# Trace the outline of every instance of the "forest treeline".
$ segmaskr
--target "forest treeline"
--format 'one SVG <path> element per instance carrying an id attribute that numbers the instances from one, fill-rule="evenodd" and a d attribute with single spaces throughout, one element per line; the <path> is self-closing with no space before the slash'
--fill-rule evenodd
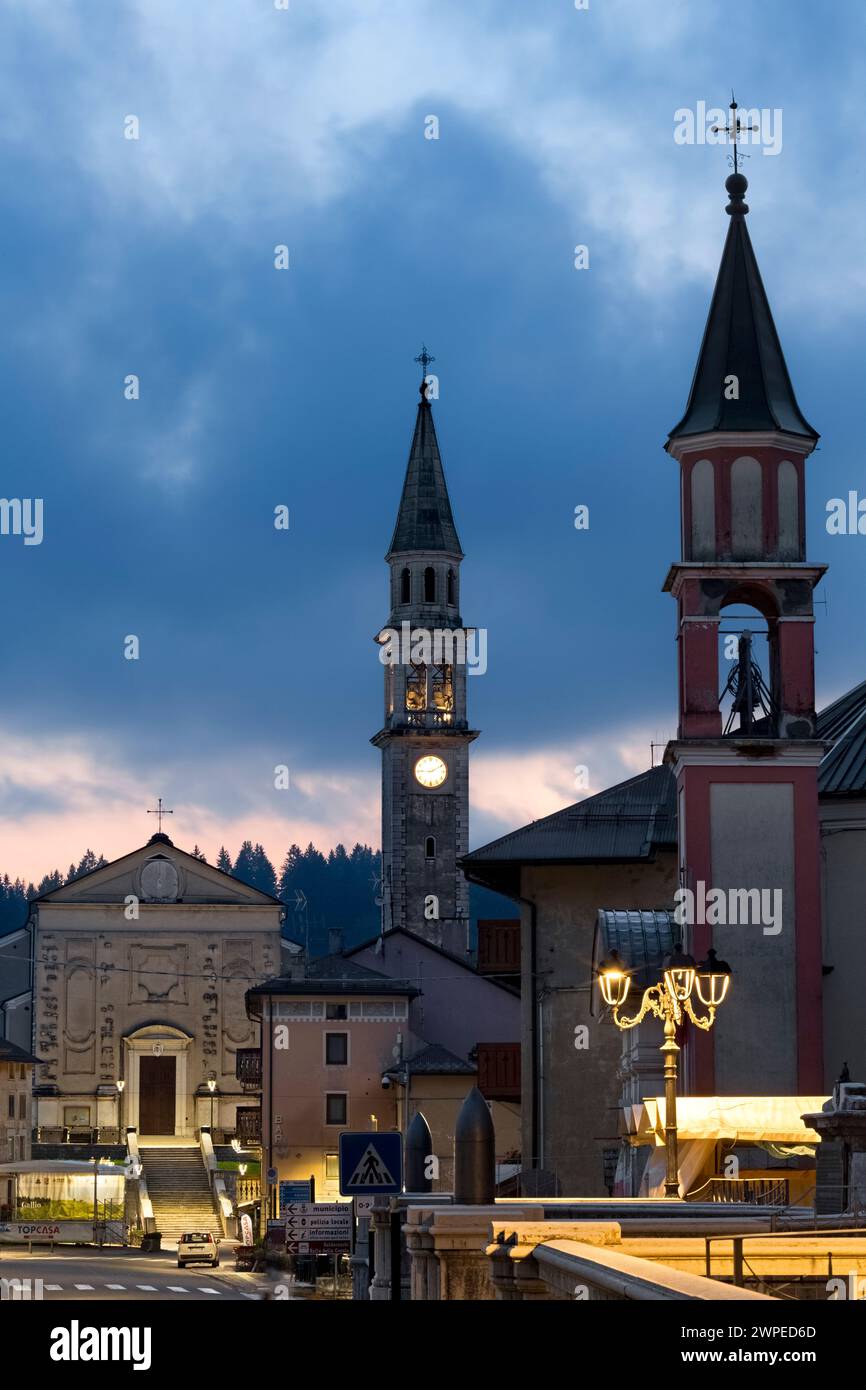
<path id="1" fill-rule="evenodd" d="M 377 904 L 380 853 L 358 842 L 349 852 L 341 843 L 324 855 L 311 842 L 304 851 L 296 843 L 290 846 L 278 871 L 261 845 L 245 840 L 234 860 L 224 846 L 220 848 L 215 867 L 281 900 L 287 908 L 286 934 L 308 945 L 313 954 L 327 950 L 328 928 L 342 928 L 346 944 L 353 944 L 379 931 L 380 910 Z M 30 901 L 107 864 L 106 858 L 88 849 L 78 864 L 70 864 L 66 872 L 56 870 L 44 876 L 37 885 L 5 874 L 0 879 L 0 935 L 4 935 L 26 923 Z M 193 856 L 207 862 L 197 844 L 192 851 Z"/>
<path id="2" fill-rule="evenodd" d="M 220 848 L 215 867 L 281 900 L 286 906 L 285 935 L 305 944 L 313 955 L 327 953 L 329 929 L 341 929 L 345 946 L 353 945 L 377 933 L 380 927 L 379 888 L 381 853 L 358 843 L 349 852 L 341 843 L 324 855 L 311 842 L 304 851 L 296 843 L 289 847 L 278 872 L 261 844 L 244 841 L 234 860 L 224 846 Z M 0 937 L 25 924 L 32 899 L 77 879 L 109 862 L 88 849 L 77 866 L 71 863 L 64 874 L 60 869 L 44 876 L 37 885 L 0 875 Z M 471 916 L 516 916 L 512 905 L 486 890 L 470 885 Z M 191 854 L 207 862 L 197 844 Z"/>

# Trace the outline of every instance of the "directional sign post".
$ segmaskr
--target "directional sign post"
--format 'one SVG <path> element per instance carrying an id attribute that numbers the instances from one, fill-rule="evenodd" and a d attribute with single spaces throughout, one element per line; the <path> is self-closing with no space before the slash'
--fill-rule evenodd
<path id="1" fill-rule="evenodd" d="M 319 1203 L 299 1202 L 288 1204 L 285 1215 L 286 1248 L 289 1253 L 305 1253 L 313 1251 L 339 1251 L 351 1249 L 353 1218 L 351 1203 Z"/>
<path id="2" fill-rule="evenodd" d="M 284 1180 L 279 1182 L 279 1196 L 280 1216 L 285 1217 L 290 1204 L 302 1202 L 306 1203 L 311 1201 L 312 1195 L 312 1185 L 310 1179 L 306 1180 Z"/>
<path id="3" fill-rule="evenodd" d="M 345 1196 L 397 1194 L 402 1190 L 402 1135 L 397 1132 L 342 1132 L 339 1137 L 340 1193 Z"/>

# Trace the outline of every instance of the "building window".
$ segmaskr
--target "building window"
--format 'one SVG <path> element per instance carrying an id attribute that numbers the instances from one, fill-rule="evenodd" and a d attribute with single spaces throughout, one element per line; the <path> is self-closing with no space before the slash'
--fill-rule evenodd
<path id="1" fill-rule="evenodd" d="M 328 1125 L 343 1126 L 347 1125 L 347 1093 L 327 1093 L 325 1098 L 326 1102 L 326 1110 L 325 1123 Z"/>
<path id="2" fill-rule="evenodd" d="M 23 1120 L 27 1118 L 27 1095 L 23 1092 L 19 1094 L 19 1118 Z"/>
<path id="3" fill-rule="evenodd" d="M 447 578 L 447 604 L 450 606 L 456 606 L 456 591 L 455 574 L 453 569 L 449 568 Z"/>
<path id="4" fill-rule="evenodd" d="M 408 1011 L 407 1000 L 389 1000 L 351 1001 L 349 1007 L 349 1017 L 354 1020 L 372 1022 L 400 1020 L 406 1020 Z"/>
<path id="5" fill-rule="evenodd" d="M 337 1153 L 326 1153 L 325 1158 L 325 1182 L 339 1182 L 339 1157 Z"/>
<path id="6" fill-rule="evenodd" d="M 10 1093 L 8 1097 L 8 1118 L 13 1119 L 15 1118 L 15 1097 L 13 1093 Z"/>
<path id="7" fill-rule="evenodd" d="M 435 837 L 430 836 L 425 839 L 425 856 L 427 860 L 431 860 L 435 859 L 436 848 L 435 843 Z"/>
<path id="8" fill-rule="evenodd" d="M 443 715 L 443 722 L 450 722 L 454 708 L 454 700 L 452 668 L 449 664 L 431 667 L 431 692 L 433 709 Z"/>
<path id="9" fill-rule="evenodd" d="M 436 600 L 436 575 L 433 566 L 427 566 L 424 572 L 424 599 L 425 603 L 434 603 Z"/>
<path id="10" fill-rule="evenodd" d="M 342 1032 L 326 1032 L 325 1037 L 325 1064 L 331 1066 L 344 1066 L 348 1064 L 348 1033 Z"/>
<path id="11" fill-rule="evenodd" d="M 403 568 L 401 576 L 401 585 L 400 602 L 407 605 L 411 600 L 411 577 L 409 568 Z"/>
<path id="12" fill-rule="evenodd" d="M 427 706 L 427 667 L 422 663 L 413 662 L 410 666 L 406 681 L 405 698 L 405 707 L 407 711 L 424 711 Z"/>
<path id="13" fill-rule="evenodd" d="M 299 1022 L 312 1021 L 321 1021 L 325 1016 L 325 1006 L 323 1001 L 295 1000 L 277 1002 L 273 1010 L 273 1016 L 277 1018 L 291 1019 Z"/>
<path id="14" fill-rule="evenodd" d="M 336 1002 L 328 1002 L 326 1005 L 326 1020 L 343 1020 L 347 1018 L 347 1007 L 345 1002 L 340 1003 Z"/>

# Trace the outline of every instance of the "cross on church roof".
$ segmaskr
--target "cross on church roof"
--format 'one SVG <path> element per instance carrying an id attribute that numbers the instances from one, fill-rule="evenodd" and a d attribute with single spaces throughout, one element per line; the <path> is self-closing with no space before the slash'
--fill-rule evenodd
<path id="1" fill-rule="evenodd" d="M 738 173 L 739 155 L 739 149 L 738 142 L 740 134 L 757 130 L 755 126 L 741 124 L 739 116 L 737 114 L 738 106 L 732 89 L 732 98 L 729 108 L 732 113 L 730 124 L 725 126 L 712 126 L 713 133 L 724 131 L 733 141 L 733 155 L 732 160 L 734 173 Z"/>
<path id="2" fill-rule="evenodd" d="M 420 389 L 421 400 L 423 404 L 428 401 L 427 390 L 428 383 L 427 376 L 427 367 L 437 359 L 426 350 L 426 344 L 422 344 L 422 352 L 413 360 L 422 365 L 423 374 Z"/>
<path id="3" fill-rule="evenodd" d="M 162 833 L 162 820 L 165 815 L 173 814 L 173 810 L 164 809 L 162 798 L 158 797 L 157 809 L 148 809 L 146 814 L 156 814 L 158 818 L 158 833 Z"/>
<path id="4" fill-rule="evenodd" d="M 422 344 L 422 350 L 420 354 L 414 358 L 415 362 L 420 363 L 426 377 L 428 365 L 436 360 L 435 357 L 429 354 L 426 348 L 426 344 Z"/>

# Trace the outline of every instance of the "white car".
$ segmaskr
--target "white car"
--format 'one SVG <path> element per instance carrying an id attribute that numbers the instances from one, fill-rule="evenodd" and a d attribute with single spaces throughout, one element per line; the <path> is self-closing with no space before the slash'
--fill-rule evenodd
<path id="1" fill-rule="evenodd" d="M 181 1268 L 190 1263 L 199 1262 L 207 1263 L 214 1267 L 219 1267 L 219 1248 L 213 1235 L 207 1232 L 190 1232 L 182 1234 L 178 1243 L 177 1254 L 177 1267 Z"/>

